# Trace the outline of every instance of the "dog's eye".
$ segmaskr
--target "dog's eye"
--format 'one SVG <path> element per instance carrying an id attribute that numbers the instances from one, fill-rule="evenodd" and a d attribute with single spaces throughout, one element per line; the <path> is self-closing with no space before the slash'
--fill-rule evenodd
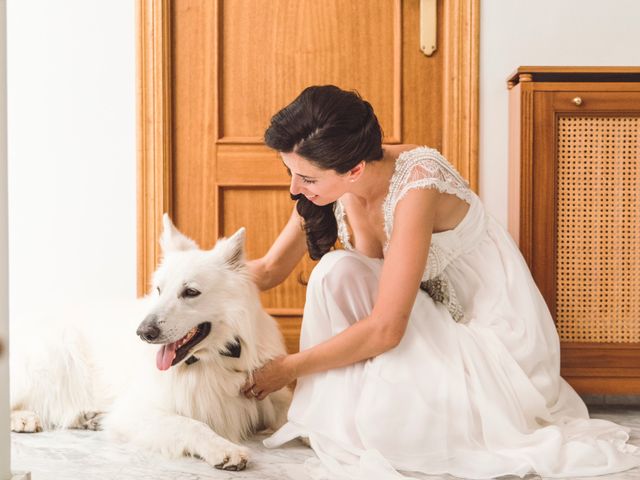
<path id="1" fill-rule="evenodd" d="M 159 295 L 161 295 L 161 291 L 160 287 L 157 287 L 156 289 Z"/>
<path id="2" fill-rule="evenodd" d="M 183 297 L 191 298 L 199 296 L 201 292 L 193 288 L 188 288 L 184 290 L 182 294 Z"/>

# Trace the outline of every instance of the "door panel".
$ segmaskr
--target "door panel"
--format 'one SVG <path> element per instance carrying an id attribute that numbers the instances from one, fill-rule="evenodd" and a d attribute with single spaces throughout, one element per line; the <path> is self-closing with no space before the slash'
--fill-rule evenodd
<path id="1" fill-rule="evenodd" d="M 400 5 L 386 0 L 374 0 L 363 2 L 304 0 L 300 1 L 280 0 L 274 1 L 234 0 L 223 4 L 221 15 L 222 21 L 220 76 L 220 143 L 261 143 L 266 121 L 278 110 L 288 103 L 306 86 L 317 84 L 335 84 L 347 89 L 357 89 L 363 96 L 371 101 L 386 131 L 398 141 L 400 134 L 394 129 L 394 104 L 399 100 L 400 84 L 400 46 L 396 39 L 400 34 Z"/>
<path id="2" fill-rule="evenodd" d="M 247 228 L 246 247 L 249 258 L 254 258 L 266 252 L 273 241 L 289 218 L 292 207 L 292 202 L 288 195 L 288 188 L 281 186 L 266 187 L 242 186 L 220 187 L 219 217 L 222 221 L 221 230 L 227 237 L 242 225 Z M 296 267 L 296 268 L 284 283 L 273 289 L 263 294 L 263 304 L 266 308 L 279 310 L 278 314 L 284 314 L 286 309 L 301 309 L 304 304 L 304 290 L 300 278 L 304 279 L 309 277 L 312 266 L 311 260 L 307 258 Z"/>

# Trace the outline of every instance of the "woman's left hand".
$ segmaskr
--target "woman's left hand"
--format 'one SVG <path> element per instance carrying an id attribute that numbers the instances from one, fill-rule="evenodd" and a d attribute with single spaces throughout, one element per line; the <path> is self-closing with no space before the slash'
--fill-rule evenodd
<path id="1" fill-rule="evenodd" d="M 291 383 L 296 377 L 295 372 L 291 365 L 290 355 L 285 355 L 274 358 L 257 370 L 255 370 L 245 383 L 241 389 L 241 393 L 248 398 L 255 398 L 258 400 L 262 400 L 271 393 L 281 389 Z"/>

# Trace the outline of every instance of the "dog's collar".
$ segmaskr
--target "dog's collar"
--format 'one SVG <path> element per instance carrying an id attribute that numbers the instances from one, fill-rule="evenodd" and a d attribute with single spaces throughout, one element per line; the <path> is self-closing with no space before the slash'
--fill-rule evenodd
<path id="1" fill-rule="evenodd" d="M 193 355 L 188 358 L 187 359 L 185 362 L 187 365 L 191 365 L 194 363 L 198 362 L 199 360 L 200 359 Z"/>
<path id="2" fill-rule="evenodd" d="M 225 350 L 219 351 L 220 355 L 229 357 L 234 358 L 240 358 L 241 354 L 241 345 L 239 337 L 235 337 L 235 340 L 232 342 L 228 342 L 225 346 Z M 199 358 L 194 355 L 192 355 L 184 361 L 187 365 L 191 365 L 199 361 Z"/>
<path id="3" fill-rule="evenodd" d="M 233 342 L 228 342 L 225 346 L 225 350 L 219 351 L 220 355 L 235 358 L 240 358 L 241 354 L 241 343 L 239 337 L 236 336 Z"/>

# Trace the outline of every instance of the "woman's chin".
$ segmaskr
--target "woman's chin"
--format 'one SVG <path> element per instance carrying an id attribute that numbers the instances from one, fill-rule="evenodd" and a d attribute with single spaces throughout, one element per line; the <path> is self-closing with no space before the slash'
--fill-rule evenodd
<path id="1" fill-rule="evenodd" d="M 305 198 L 310 202 L 317 206 L 325 206 L 329 204 L 333 201 L 335 201 L 336 200 L 329 201 L 324 197 L 320 197 L 319 195 L 311 196 L 306 196 L 305 194 Z"/>

